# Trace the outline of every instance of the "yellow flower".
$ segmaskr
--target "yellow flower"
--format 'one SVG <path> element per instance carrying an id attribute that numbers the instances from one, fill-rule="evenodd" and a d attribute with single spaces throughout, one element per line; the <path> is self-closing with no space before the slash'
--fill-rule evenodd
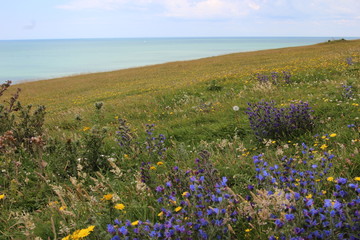
<path id="1" fill-rule="evenodd" d="M 323 150 L 325 150 L 328 146 L 325 144 L 323 144 L 320 148 Z"/>
<path id="2" fill-rule="evenodd" d="M 246 231 L 247 233 L 253 230 L 251 229 L 245 229 L 245 233 Z"/>
<path id="3" fill-rule="evenodd" d="M 161 212 L 157 215 L 160 217 L 163 216 L 163 212 Z"/>
<path id="4" fill-rule="evenodd" d="M 150 169 L 151 170 L 156 170 L 156 167 L 155 166 L 151 166 Z"/>
<path id="5" fill-rule="evenodd" d="M 182 196 L 186 196 L 190 193 L 188 192 L 184 192 L 183 191 Z"/>
<path id="6" fill-rule="evenodd" d="M 322 190 L 322 194 L 326 194 L 328 192 L 326 190 Z"/>
<path id="7" fill-rule="evenodd" d="M 360 177 L 355 177 L 354 180 L 356 181 L 360 181 Z"/>
<path id="8" fill-rule="evenodd" d="M 71 235 L 69 235 L 65 237 L 60 240 L 70 240 Z"/>
<path id="9" fill-rule="evenodd" d="M 90 130 L 91 128 L 86 126 L 81 130 L 85 132 L 86 131 Z"/>
<path id="10" fill-rule="evenodd" d="M 306 197 L 307 199 L 311 199 L 312 198 L 312 194 L 308 194 Z"/>
<path id="11" fill-rule="evenodd" d="M 124 154 L 124 158 L 129 158 L 129 155 L 128 154 Z"/>
<path id="12" fill-rule="evenodd" d="M 327 181 L 333 182 L 334 180 L 334 178 L 333 177 L 329 177 L 328 176 Z"/>
<path id="13" fill-rule="evenodd" d="M 164 164 L 164 163 L 160 161 L 156 163 L 158 164 L 157 165 L 159 166 Z"/>
<path id="14" fill-rule="evenodd" d="M 71 237 L 73 238 L 71 239 L 79 239 L 83 238 L 87 236 L 93 231 L 95 226 L 92 225 L 85 229 L 78 230 L 73 233 Z"/>
<path id="15" fill-rule="evenodd" d="M 61 211 L 64 211 L 66 208 L 66 206 L 62 206 L 58 209 Z"/>
<path id="16" fill-rule="evenodd" d="M 178 212 L 183 208 L 179 206 L 180 207 L 175 208 L 175 212 Z"/>
<path id="17" fill-rule="evenodd" d="M 113 194 L 107 194 L 103 196 L 102 200 L 107 200 L 108 201 L 112 200 L 113 196 Z"/>
<path id="18" fill-rule="evenodd" d="M 330 137 L 336 137 L 338 135 L 336 133 L 332 133 L 331 135 L 330 133 Z"/>
<path id="19" fill-rule="evenodd" d="M 131 225 L 134 226 L 138 225 L 139 221 L 138 220 L 133 222 L 132 221 Z"/>
<path id="20" fill-rule="evenodd" d="M 320 182 L 320 179 L 317 179 L 314 181 L 319 182 Z"/>
<path id="21" fill-rule="evenodd" d="M 1 194 L 0 196 L 0 200 L 5 198 L 5 194 Z"/>
<path id="22" fill-rule="evenodd" d="M 123 204 L 117 204 L 113 207 L 116 209 L 121 210 L 125 209 L 125 205 Z"/>

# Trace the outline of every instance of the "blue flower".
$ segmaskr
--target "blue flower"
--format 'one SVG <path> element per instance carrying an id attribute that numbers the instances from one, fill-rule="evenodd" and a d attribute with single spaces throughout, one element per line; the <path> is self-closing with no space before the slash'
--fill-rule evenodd
<path id="1" fill-rule="evenodd" d="M 111 234 L 116 234 L 116 230 L 114 226 L 110 224 L 108 224 L 107 227 L 107 231 Z"/>
<path id="2" fill-rule="evenodd" d="M 347 183 L 347 179 L 345 178 L 338 178 L 337 181 L 338 184 L 346 184 Z"/>
<path id="3" fill-rule="evenodd" d="M 292 214 L 287 214 L 286 213 L 285 218 L 287 221 L 291 221 L 295 219 L 295 216 Z"/>
<path id="4" fill-rule="evenodd" d="M 280 219 L 276 219 L 275 221 L 275 225 L 279 228 L 281 228 L 284 224 Z"/>

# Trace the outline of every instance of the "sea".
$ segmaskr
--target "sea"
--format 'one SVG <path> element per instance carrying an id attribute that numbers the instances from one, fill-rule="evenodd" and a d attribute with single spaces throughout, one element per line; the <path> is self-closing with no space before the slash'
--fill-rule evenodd
<path id="1" fill-rule="evenodd" d="M 0 40 L 0 84 L 8 80 L 17 83 L 28 81 L 33 81 L 87 73 L 102 72 L 144 66 L 176 61 L 190 60 L 233 53 L 298 46 L 309 45 L 336 39 L 329 37 L 207 37 L 193 38 L 128 38 L 106 39 L 64 39 L 42 40 Z"/>

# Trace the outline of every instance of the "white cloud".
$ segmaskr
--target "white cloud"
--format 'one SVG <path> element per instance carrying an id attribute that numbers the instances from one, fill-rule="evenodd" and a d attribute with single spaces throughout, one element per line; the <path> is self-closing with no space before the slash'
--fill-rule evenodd
<path id="1" fill-rule="evenodd" d="M 200 1 L 182 0 L 174 0 L 170 1 L 163 1 L 166 9 L 166 16 L 185 18 L 227 18 L 238 17 L 246 15 L 252 10 L 256 10 L 261 7 L 254 2 L 246 0 L 244 1 L 217 0 L 204 0 Z"/>
<path id="2" fill-rule="evenodd" d="M 141 10 L 142 14 L 146 11 L 151 14 L 156 14 L 168 17 L 192 19 L 238 18 L 248 16 L 253 16 L 265 19 L 301 19 L 305 20 L 314 19 L 353 19 L 357 17 L 360 9 L 360 0 L 301 0 L 303 1 L 295 0 L 66 0 L 69 2 L 56 7 L 69 10 L 97 9 L 104 10 L 114 10 L 129 7 L 133 10 Z"/>
<path id="3" fill-rule="evenodd" d="M 94 9 L 111 10 L 118 9 L 126 5 L 131 6 L 140 6 L 148 8 L 150 10 L 156 6 L 161 9 L 164 16 L 182 18 L 203 18 L 208 19 L 221 17 L 226 18 L 237 17 L 246 15 L 251 11 L 259 10 L 261 7 L 258 3 L 267 0 L 193 0 L 71 0 L 69 3 L 57 6 L 57 8 L 72 10 Z"/>
<path id="4" fill-rule="evenodd" d="M 93 9 L 113 10 L 119 7 L 123 4 L 127 2 L 127 0 L 75 0 L 63 5 L 58 5 L 57 8 L 67 9 L 70 10 L 74 10 Z"/>

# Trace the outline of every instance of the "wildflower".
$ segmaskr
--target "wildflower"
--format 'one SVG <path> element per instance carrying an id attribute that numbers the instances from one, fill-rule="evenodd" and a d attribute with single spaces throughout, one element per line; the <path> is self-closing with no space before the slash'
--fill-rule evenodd
<path id="1" fill-rule="evenodd" d="M 156 163 L 158 164 L 157 165 L 159 166 L 164 164 L 164 163 L 160 161 Z"/>
<path id="2" fill-rule="evenodd" d="M 295 219 L 295 216 L 292 214 L 286 214 L 285 217 L 287 221 L 291 221 Z"/>
<path id="3" fill-rule="evenodd" d="M 151 166 L 150 169 L 151 170 L 156 170 L 156 167 L 155 166 Z"/>
<path id="4" fill-rule="evenodd" d="M 64 211 L 66 208 L 66 206 L 62 206 L 58 209 L 61 211 Z"/>
<path id="5" fill-rule="evenodd" d="M 107 194 L 103 196 L 102 200 L 104 200 L 108 201 L 112 200 L 113 196 L 113 194 Z"/>
<path id="6" fill-rule="evenodd" d="M 65 237 L 60 240 L 70 240 L 71 235 L 69 235 Z"/>
<path id="7" fill-rule="evenodd" d="M 135 221 L 130 224 L 133 226 L 137 226 L 139 224 L 139 220 Z"/>
<path id="8" fill-rule="evenodd" d="M 183 191 L 182 196 L 186 196 L 185 197 L 189 196 L 189 192 L 184 192 Z"/>
<path id="9" fill-rule="evenodd" d="M 356 181 L 360 181 L 360 177 L 355 177 L 354 180 Z"/>
<path id="10" fill-rule="evenodd" d="M 180 207 L 175 208 L 175 212 L 178 212 L 183 208 L 179 206 Z"/>
<path id="11" fill-rule="evenodd" d="M 113 207 L 116 209 L 121 210 L 125 209 L 125 205 L 123 204 L 117 204 Z"/>
<path id="12" fill-rule="evenodd" d="M 0 200 L 5 198 L 5 194 L 1 194 L 0 196 Z"/>
<path id="13" fill-rule="evenodd" d="M 246 231 L 247 233 L 253 230 L 251 229 L 245 229 L 245 233 Z"/>
<path id="14" fill-rule="evenodd" d="M 338 178 L 337 181 L 338 184 L 346 184 L 347 180 L 346 178 Z"/>
<path id="15" fill-rule="evenodd" d="M 325 144 L 323 144 L 320 148 L 323 150 L 325 150 L 328 146 Z"/>
<path id="16" fill-rule="evenodd" d="M 163 216 L 164 213 L 161 211 L 158 215 L 159 217 Z"/>
<path id="17" fill-rule="evenodd" d="M 90 130 L 91 128 L 86 126 L 81 130 L 85 132 L 86 131 Z"/>
<path id="18" fill-rule="evenodd" d="M 124 154 L 124 158 L 129 158 L 129 155 L 128 154 Z"/>
<path id="19" fill-rule="evenodd" d="M 284 224 L 280 219 L 276 219 L 278 220 L 275 220 L 275 225 L 279 228 L 281 228 Z"/>
<path id="20" fill-rule="evenodd" d="M 332 182 L 334 181 L 334 178 L 333 177 L 329 177 L 328 176 L 327 181 Z"/>
<path id="21" fill-rule="evenodd" d="M 338 135 L 336 133 L 332 133 L 331 135 L 330 133 L 330 137 L 336 137 Z"/>
<path id="22" fill-rule="evenodd" d="M 308 194 L 306 197 L 308 199 L 310 199 L 314 196 L 312 194 Z"/>
<path id="23" fill-rule="evenodd" d="M 326 190 L 322 190 L 322 194 L 326 194 L 328 192 Z"/>
<path id="24" fill-rule="evenodd" d="M 83 238 L 87 236 L 94 230 L 95 226 L 93 225 L 91 226 L 88 227 L 88 228 L 75 231 L 72 235 L 72 239 L 79 239 Z"/>
<path id="25" fill-rule="evenodd" d="M 239 107 L 237 106 L 233 106 L 233 110 L 236 111 L 240 110 L 239 109 Z"/>

